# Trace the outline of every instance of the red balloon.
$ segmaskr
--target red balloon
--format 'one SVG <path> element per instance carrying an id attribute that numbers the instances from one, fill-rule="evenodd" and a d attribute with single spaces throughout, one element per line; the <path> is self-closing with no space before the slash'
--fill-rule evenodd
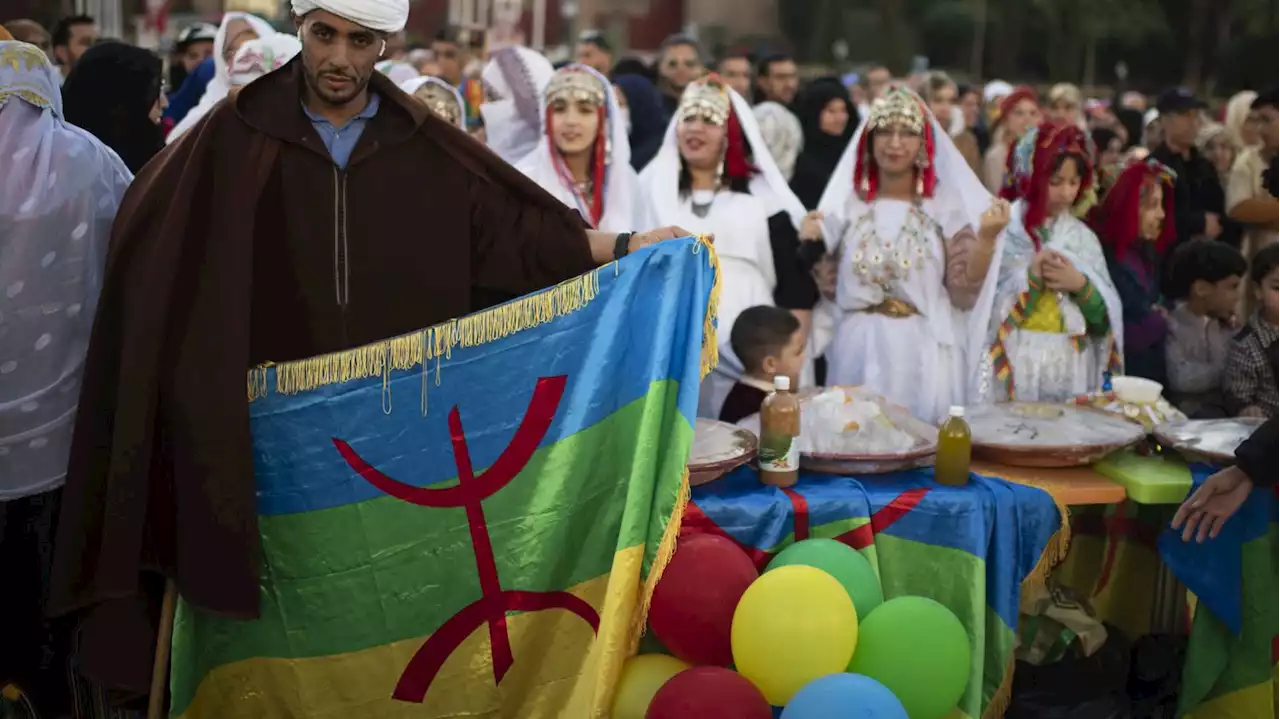
<path id="1" fill-rule="evenodd" d="M 676 551 L 654 590 L 648 619 L 655 636 L 675 656 L 693 665 L 732 666 L 731 630 L 734 612 L 744 592 L 759 575 L 755 565 L 742 549 L 728 539 L 713 535 L 691 535 L 681 537 Z"/>
<path id="2" fill-rule="evenodd" d="M 693 667 L 679 673 L 666 682 L 655 695 L 645 715 L 645 719 L 773 719 L 772 707 L 760 692 L 749 680 L 733 671 L 718 667 Z"/>

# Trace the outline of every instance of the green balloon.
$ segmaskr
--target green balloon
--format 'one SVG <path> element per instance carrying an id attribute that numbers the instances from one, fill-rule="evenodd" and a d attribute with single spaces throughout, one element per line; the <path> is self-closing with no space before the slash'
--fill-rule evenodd
<path id="1" fill-rule="evenodd" d="M 971 659 L 970 640 L 963 624 L 947 607 L 933 600 L 921 597 L 899 597 L 887 601 L 859 623 L 858 644 L 847 671 L 873 678 L 891 690 L 901 701 L 911 719 L 942 719 L 951 713 L 963 695 L 970 679 Z"/>
<path id="2" fill-rule="evenodd" d="M 782 566 L 799 565 L 809 566 L 825 571 L 841 583 L 853 602 L 859 619 L 865 617 L 884 601 L 882 590 L 877 576 L 870 564 L 858 551 L 843 543 L 832 539 L 808 539 L 796 543 L 784 549 L 769 564 L 768 571 Z"/>

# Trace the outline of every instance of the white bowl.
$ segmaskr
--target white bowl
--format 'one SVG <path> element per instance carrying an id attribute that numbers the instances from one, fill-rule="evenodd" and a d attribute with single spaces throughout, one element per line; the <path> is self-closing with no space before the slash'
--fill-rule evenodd
<path id="1" fill-rule="evenodd" d="M 1118 398 L 1122 401 L 1140 404 L 1152 404 L 1158 401 L 1162 394 L 1163 384 L 1148 379 L 1130 376 L 1117 376 L 1112 378 L 1112 387 Z"/>

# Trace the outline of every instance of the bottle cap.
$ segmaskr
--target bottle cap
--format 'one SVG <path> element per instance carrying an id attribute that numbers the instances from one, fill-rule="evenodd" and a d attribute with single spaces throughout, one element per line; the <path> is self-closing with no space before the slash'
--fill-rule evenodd
<path id="1" fill-rule="evenodd" d="M 790 377 L 785 375 L 778 375 L 774 377 L 774 382 L 773 382 L 775 390 L 786 391 L 790 391 L 791 385 Z"/>
<path id="2" fill-rule="evenodd" d="M 949 412 L 950 417 L 960 418 L 964 417 L 964 406 L 951 406 Z"/>

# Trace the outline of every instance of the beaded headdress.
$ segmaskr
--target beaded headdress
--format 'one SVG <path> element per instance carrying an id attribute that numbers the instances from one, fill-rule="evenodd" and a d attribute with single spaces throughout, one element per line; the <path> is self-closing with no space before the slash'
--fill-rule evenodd
<path id="1" fill-rule="evenodd" d="M 865 202 L 873 201 L 878 193 L 879 173 L 875 162 L 872 145 L 872 138 L 878 130 L 885 130 L 899 125 L 923 138 L 919 154 L 915 162 L 916 183 L 915 192 L 921 198 L 932 197 L 937 186 L 937 174 L 934 166 L 935 140 L 931 116 L 922 99 L 916 93 L 904 88 L 893 88 L 872 104 L 865 126 L 858 136 L 854 173 L 854 189 Z"/>
<path id="2" fill-rule="evenodd" d="M 902 125 L 915 134 L 923 134 L 925 123 L 924 110 L 919 98 L 904 90 L 892 89 L 887 94 L 873 102 L 868 115 L 868 128 L 872 130 L 887 128 L 893 125 Z"/>
<path id="3" fill-rule="evenodd" d="M 726 126 L 732 111 L 732 104 L 728 88 L 720 82 L 717 77 L 712 76 L 688 85 L 682 95 L 677 111 L 677 117 L 682 121 L 698 117 L 711 124 L 722 126 Z"/>
<path id="4" fill-rule="evenodd" d="M 549 105 L 558 100 L 574 103 L 585 102 L 601 108 L 606 102 L 606 90 L 595 76 L 582 70 L 568 70 L 555 73 L 549 83 L 545 92 L 545 102 Z"/>
<path id="5" fill-rule="evenodd" d="M 423 103 L 433 114 L 451 124 L 457 126 L 461 123 L 463 110 L 459 105 L 456 95 L 449 89 L 439 84 L 432 82 L 425 82 L 413 93 L 413 97 Z"/>

